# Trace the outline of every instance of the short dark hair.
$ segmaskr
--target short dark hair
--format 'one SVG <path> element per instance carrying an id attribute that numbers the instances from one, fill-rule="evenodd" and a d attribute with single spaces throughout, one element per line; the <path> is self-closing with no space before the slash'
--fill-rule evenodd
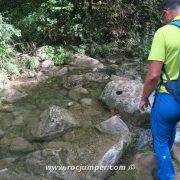
<path id="1" fill-rule="evenodd" d="M 164 0 L 162 9 L 169 9 L 167 8 L 172 9 L 176 9 L 179 5 L 180 7 L 180 0 Z"/>

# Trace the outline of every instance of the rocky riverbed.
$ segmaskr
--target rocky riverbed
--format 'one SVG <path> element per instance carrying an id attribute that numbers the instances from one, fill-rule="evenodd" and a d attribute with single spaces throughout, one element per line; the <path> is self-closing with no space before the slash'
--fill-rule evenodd
<path id="1" fill-rule="evenodd" d="M 113 62 L 108 64 L 86 56 L 80 55 L 76 55 L 70 64 L 59 67 L 54 67 L 50 61 L 43 61 L 40 72 L 28 72 L 31 76 L 9 82 L 0 93 L 1 102 L 0 107 L 0 176 L 3 179 L 44 179 L 64 179 L 71 180 L 88 179 L 152 179 L 151 171 L 155 165 L 154 158 L 151 149 L 151 134 L 149 128 L 149 117 L 148 112 L 143 114 L 138 111 L 138 103 L 142 87 L 142 82 L 140 76 L 135 73 L 123 72 L 119 66 Z M 64 170 L 60 169 L 53 170 L 46 166 L 81 166 L 125 166 L 126 170 L 114 171 L 107 169 L 103 170 L 95 169 L 81 171 L 69 169 Z M 175 154 L 178 173 L 179 147 L 176 145 Z M 177 137 L 176 142 L 180 142 Z M 129 171 L 126 167 L 131 167 Z"/>

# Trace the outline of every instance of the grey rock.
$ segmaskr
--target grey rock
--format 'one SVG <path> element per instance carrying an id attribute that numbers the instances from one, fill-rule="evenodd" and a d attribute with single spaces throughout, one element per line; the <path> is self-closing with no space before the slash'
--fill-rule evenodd
<path id="1" fill-rule="evenodd" d="M 23 78 L 32 78 L 37 77 L 38 73 L 34 70 L 25 69 L 22 73 L 21 76 Z"/>
<path id="2" fill-rule="evenodd" d="M 147 152 L 149 153 L 145 153 L 137 154 L 135 158 L 134 165 L 135 165 L 138 177 L 138 179 L 143 179 L 145 178 L 147 180 L 153 180 L 152 173 L 153 169 L 157 168 L 156 167 L 156 163 L 154 155 L 152 152 Z"/>
<path id="3" fill-rule="evenodd" d="M 96 72 L 92 73 L 87 73 L 86 72 L 85 77 L 88 81 L 103 82 L 107 82 L 108 79 L 109 81 L 110 77 L 110 76 L 104 73 Z"/>
<path id="4" fill-rule="evenodd" d="M 73 105 L 74 103 L 73 102 L 69 102 L 67 106 L 69 107 Z"/>
<path id="5" fill-rule="evenodd" d="M 72 75 L 66 79 L 63 85 L 65 88 L 70 88 L 78 86 L 82 86 L 84 82 L 84 78 L 85 79 L 83 75 Z"/>
<path id="6" fill-rule="evenodd" d="M 148 146 L 151 146 L 152 148 L 152 134 L 150 129 L 145 129 L 137 127 L 131 127 L 132 132 L 135 133 L 135 136 L 136 134 L 138 139 L 136 145 L 135 143 L 135 147 L 139 150 L 144 148 Z"/>
<path id="7" fill-rule="evenodd" d="M 0 99 L 4 100 L 8 102 L 12 102 L 21 98 L 25 97 L 27 94 L 25 93 L 23 93 L 17 90 L 18 89 L 9 88 L 7 89 L 3 89 L 5 90 L 0 91 Z"/>
<path id="8" fill-rule="evenodd" d="M 61 76 L 68 73 L 68 67 L 63 67 L 63 68 L 57 71 L 56 74 L 57 76 Z"/>
<path id="9" fill-rule="evenodd" d="M 142 124 L 146 121 L 148 121 L 148 112 L 142 114 L 139 110 L 139 103 L 141 96 L 141 95 L 143 88 L 143 83 L 138 80 L 133 80 L 120 77 L 116 77 L 113 81 L 109 82 L 104 89 L 100 97 L 101 101 L 106 104 L 109 108 L 113 110 L 116 109 L 119 113 L 123 119 L 127 119 L 132 122 L 136 120 L 139 126 L 140 122 Z M 141 118 L 143 121 L 139 121 Z"/>
<path id="10" fill-rule="evenodd" d="M 24 172 L 18 173 L 8 170 L 10 169 L 5 168 L 5 169 L 0 170 L 0 179 L 3 180 L 13 180 L 11 179 L 16 180 L 48 180 L 48 179 L 43 177 L 31 175 L 32 174 L 28 174 Z"/>
<path id="11" fill-rule="evenodd" d="M 16 137 L 18 138 L 14 138 L 11 143 L 9 148 L 11 152 L 18 153 L 24 153 L 31 152 L 33 150 L 33 146 L 27 141 L 23 138 L 21 137 Z"/>
<path id="12" fill-rule="evenodd" d="M 58 106 L 51 106 L 50 108 L 44 111 L 41 115 L 40 119 L 38 123 L 36 122 L 32 124 L 30 124 L 30 128 L 32 136 L 33 139 L 37 139 L 48 140 L 54 139 L 54 138 L 62 136 L 62 135 L 71 130 L 75 127 L 77 126 L 77 124 L 75 120 L 67 110 Z"/>
<path id="13" fill-rule="evenodd" d="M 119 78 L 119 80 L 109 82 L 102 93 L 101 97 L 102 101 L 106 103 L 109 106 L 113 108 L 115 107 L 120 110 L 123 110 L 130 113 L 134 113 L 134 112 L 138 111 L 138 105 L 142 91 L 143 85 L 141 82 L 123 78 Z"/>
<path id="14" fill-rule="evenodd" d="M 86 96 L 88 94 L 89 94 L 88 90 L 82 87 L 75 87 L 75 88 L 70 90 L 68 94 L 70 98 L 76 101 L 77 101 L 82 98 Z"/>
<path id="15" fill-rule="evenodd" d="M 122 121 L 119 115 L 116 115 L 107 120 L 102 122 L 98 125 L 98 128 L 100 131 L 112 134 L 118 134 L 124 136 L 129 135 L 130 133 L 129 129 L 126 124 Z"/>
<path id="16" fill-rule="evenodd" d="M 45 71 L 53 68 L 54 64 L 54 62 L 50 60 L 46 60 L 42 62 L 41 65 L 41 71 Z"/>
<path id="17" fill-rule="evenodd" d="M 71 65 L 82 67 L 90 68 L 94 70 L 94 71 L 98 69 L 102 69 L 104 66 L 101 62 L 97 60 L 92 58 L 85 55 L 80 54 L 76 54 L 74 57 L 74 59 L 70 62 L 70 66 Z"/>
<path id="18" fill-rule="evenodd" d="M 124 147 L 124 142 L 125 141 L 121 140 L 120 141 L 109 149 L 103 156 L 99 161 L 97 165 L 97 167 L 103 167 L 107 166 L 105 167 L 115 166 L 117 165 L 123 153 Z M 109 177 L 112 173 L 112 170 L 107 168 L 108 169 L 98 169 L 90 172 L 90 176 L 91 176 L 98 179 L 105 179 Z"/>
<path id="19" fill-rule="evenodd" d="M 173 148 L 173 152 L 174 156 L 175 159 L 180 162 L 180 147 L 175 145 Z"/>
<path id="20" fill-rule="evenodd" d="M 55 169 L 54 170 L 52 166 L 56 166 L 57 168 L 61 166 L 73 166 L 76 156 L 75 152 L 73 150 L 69 150 L 62 148 L 58 148 L 60 149 L 45 149 L 41 151 L 37 151 L 30 154 L 26 157 L 26 167 L 28 172 L 33 174 L 36 175 L 54 178 L 67 179 L 74 179 L 75 176 L 76 178 L 76 172 L 71 170 L 67 170 Z"/>
<path id="21" fill-rule="evenodd" d="M 84 106 L 92 106 L 93 104 L 93 100 L 89 98 L 82 98 L 80 101 L 83 107 Z"/>
<path id="22" fill-rule="evenodd" d="M 0 169 L 2 169 L 6 168 L 12 164 L 17 158 L 18 157 L 7 157 L 9 158 L 0 159 Z"/>

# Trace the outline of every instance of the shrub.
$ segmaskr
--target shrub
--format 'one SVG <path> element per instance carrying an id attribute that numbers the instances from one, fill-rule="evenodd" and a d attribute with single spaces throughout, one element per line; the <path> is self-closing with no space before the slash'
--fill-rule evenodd
<path id="1" fill-rule="evenodd" d="M 39 58 L 35 57 L 32 57 L 28 59 L 26 63 L 26 67 L 31 70 L 32 70 L 36 69 L 39 65 L 40 63 L 39 62 Z"/>
<path id="2" fill-rule="evenodd" d="M 7 23 L 4 18 L 0 14 L 0 69 L 2 78 L 1 84 L 3 84 L 2 82 L 5 82 L 7 78 L 5 78 L 9 75 L 14 74 L 19 74 L 18 67 L 15 60 L 16 59 L 15 54 L 14 45 L 15 47 L 14 38 L 16 37 L 20 37 L 21 35 L 21 34 L 20 30 L 15 29 L 12 25 Z"/>
<path id="3" fill-rule="evenodd" d="M 66 63 L 70 60 L 72 56 L 72 52 L 62 49 L 60 50 L 58 50 L 60 51 L 56 53 L 53 58 L 53 61 L 55 65 L 61 65 Z"/>

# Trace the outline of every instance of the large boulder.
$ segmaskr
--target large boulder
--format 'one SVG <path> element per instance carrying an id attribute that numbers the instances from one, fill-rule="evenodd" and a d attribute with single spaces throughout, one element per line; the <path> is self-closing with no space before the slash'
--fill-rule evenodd
<path id="1" fill-rule="evenodd" d="M 97 71 L 95 70 L 100 69 L 104 68 L 104 66 L 101 62 L 97 60 L 92 58 L 85 55 L 80 54 L 76 54 L 73 59 L 70 63 L 70 65 L 76 66 L 79 67 L 90 68 L 94 71 Z"/>
<path id="2" fill-rule="evenodd" d="M 56 105 L 52 106 L 43 112 L 40 117 L 39 122 L 30 122 L 29 126 L 31 135 L 32 135 L 32 139 L 46 140 L 50 140 L 61 136 L 72 129 L 77 126 L 77 122 L 75 120 L 67 110 L 58 106 L 54 106 Z"/>
<path id="3" fill-rule="evenodd" d="M 138 111 L 138 102 L 139 102 L 142 91 L 143 85 L 140 81 L 137 81 L 124 78 L 120 78 L 117 80 L 115 80 L 108 83 L 102 93 L 101 97 L 102 101 L 106 103 L 110 108 L 116 108 L 121 111 L 123 110 L 124 111 L 129 113 L 133 113 L 137 111 Z"/>
<path id="4" fill-rule="evenodd" d="M 109 82 L 106 86 L 101 95 L 100 98 L 110 109 L 116 109 L 121 115 L 123 119 L 126 119 L 132 122 L 136 119 L 137 121 L 138 119 L 138 123 L 144 123 L 145 120 L 147 120 L 147 118 L 145 118 L 147 114 L 148 113 L 140 113 L 138 107 L 141 95 L 143 89 L 143 85 L 141 81 L 139 80 L 133 80 L 121 77 L 115 77 L 113 81 Z"/>

